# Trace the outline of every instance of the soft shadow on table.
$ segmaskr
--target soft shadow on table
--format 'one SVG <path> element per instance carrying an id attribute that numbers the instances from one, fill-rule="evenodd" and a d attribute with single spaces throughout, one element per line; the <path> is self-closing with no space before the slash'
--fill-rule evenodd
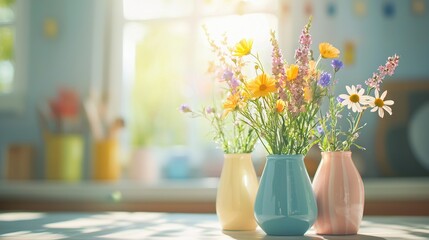
<path id="1" fill-rule="evenodd" d="M 367 233 L 370 228 L 373 232 L 375 228 L 376 229 L 388 229 L 391 236 L 400 236 L 404 239 L 429 239 L 429 226 L 425 217 L 412 217 L 404 216 L 402 217 L 386 218 L 378 217 L 374 217 L 370 219 L 364 219 L 361 225 L 361 229 L 365 229 Z"/>
<path id="2" fill-rule="evenodd" d="M 240 240 L 255 239 L 274 240 L 279 239 L 310 240 L 321 240 L 325 239 L 321 236 L 271 236 L 267 235 L 264 233 L 260 231 L 222 231 L 223 233 L 224 234 L 234 239 Z"/>
<path id="3" fill-rule="evenodd" d="M 306 240 L 385 240 L 385 238 L 367 235 L 360 234 L 356 235 L 341 235 L 336 236 L 332 235 L 319 235 L 311 234 L 303 236 L 270 236 L 260 232 L 256 231 L 243 232 L 237 231 L 223 231 L 223 234 L 227 235 L 232 238 L 238 240 L 253 239 L 276 240 L 283 239 Z"/>
<path id="4" fill-rule="evenodd" d="M 358 235 L 340 235 L 336 236 L 332 235 L 321 235 L 322 239 L 331 240 L 385 240 L 385 238 L 373 236 L 361 234 L 356 234 Z"/>

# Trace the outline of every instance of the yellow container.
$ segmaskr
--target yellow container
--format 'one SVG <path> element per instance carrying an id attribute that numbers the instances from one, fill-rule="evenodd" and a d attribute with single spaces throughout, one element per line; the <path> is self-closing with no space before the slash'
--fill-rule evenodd
<path id="1" fill-rule="evenodd" d="M 110 181 L 114 181 L 120 178 L 120 166 L 118 156 L 118 143 L 116 139 L 110 138 L 112 139 L 104 139 L 98 140 L 94 143 L 93 154 L 93 167 L 92 165 L 93 172 L 93 180 Z"/>
<path id="2" fill-rule="evenodd" d="M 77 134 L 45 134 L 45 161 L 46 159 L 45 169 L 46 179 L 51 180 L 72 181 L 80 181 L 82 174 L 83 146 L 83 139 L 81 135 Z"/>

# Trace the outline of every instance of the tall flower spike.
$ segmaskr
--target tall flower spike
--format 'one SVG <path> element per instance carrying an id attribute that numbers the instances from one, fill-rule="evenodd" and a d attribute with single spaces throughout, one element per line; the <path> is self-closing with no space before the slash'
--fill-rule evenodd
<path id="1" fill-rule="evenodd" d="M 284 86 L 286 75 L 284 67 L 283 58 L 281 51 L 279 47 L 278 41 L 275 35 L 275 31 L 271 31 L 271 38 L 270 40 L 273 48 L 272 55 L 272 73 L 277 83 L 277 88 L 281 99 L 285 100 L 286 96 L 284 88 Z"/>
<path id="2" fill-rule="evenodd" d="M 395 54 L 395 55 L 388 58 L 386 64 L 383 66 L 379 66 L 378 71 L 377 73 L 373 73 L 373 76 L 366 81 L 365 80 L 365 84 L 371 88 L 374 88 L 379 91 L 380 90 L 380 86 L 383 82 L 384 79 L 386 75 L 390 75 L 389 76 L 393 75 L 399 63 L 400 58 L 399 56 Z"/>
<path id="3" fill-rule="evenodd" d="M 288 105 L 289 109 L 292 113 L 297 113 L 303 109 L 302 107 L 304 103 L 304 90 L 307 86 L 307 82 L 303 79 L 308 75 L 309 69 L 309 60 L 310 46 L 312 42 L 311 36 L 309 32 L 311 26 L 312 18 L 310 18 L 308 22 L 302 31 L 299 40 L 300 46 L 295 52 L 295 63 L 299 66 L 298 75 L 294 81 L 286 81 L 286 87 L 289 89 L 291 96 L 290 104 Z"/>

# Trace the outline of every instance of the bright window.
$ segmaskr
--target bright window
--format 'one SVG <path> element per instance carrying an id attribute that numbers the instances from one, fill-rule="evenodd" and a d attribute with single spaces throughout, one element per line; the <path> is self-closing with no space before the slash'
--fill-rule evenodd
<path id="1" fill-rule="evenodd" d="M 15 67 L 14 66 L 14 56 L 15 28 L 15 10 L 14 8 L 15 4 L 15 0 L 2 0 L 0 3 L 0 93 L 8 93 L 12 91 L 14 76 Z"/>
<path id="2" fill-rule="evenodd" d="M 26 24 L 26 5 L 25 1 L 19 0 L 0 0 L 0 110 L 22 111 L 23 105 L 25 70 L 24 56 L 26 46 L 25 39 Z"/>
<path id="3" fill-rule="evenodd" d="M 210 141 L 208 124 L 201 119 L 196 120 L 182 114 L 178 109 L 181 104 L 185 103 L 198 108 L 212 101 L 212 94 L 216 85 L 212 81 L 212 76 L 206 74 L 208 67 L 209 60 L 214 58 L 201 26 L 205 25 L 213 37 L 220 40 L 223 34 L 227 33 L 230 44 L 234 44 L 244 37 L 254 39 L 254 46 L 261 55 L 266 55 L 265 63 L 270 64 L 271 49 L 269 39 L 269 32 L 278 28 L 278 19 L 275 13 L 275 1 L 203 0 L 163 0 L 155 1 L 123 0 L 122 30 L 123 36 L 122 42 L 123 82 L 124 87 L 123 96 L 124 106 L 129 106 L 126 114 L 129 121 L 129 130 L 132 147 L 136 148 L 148 145 L 167 146 L 183 145 L 195 149 L 197 145 L 205 144 Z"/>

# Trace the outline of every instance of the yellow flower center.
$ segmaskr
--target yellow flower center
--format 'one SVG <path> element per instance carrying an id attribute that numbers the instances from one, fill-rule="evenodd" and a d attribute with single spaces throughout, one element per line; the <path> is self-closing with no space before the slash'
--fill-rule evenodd
<path id="1" fill-rule="evenodd" d="M 360 102 L 359 101 L 360 99 L 358 94 L 352 94 L 351 96 L 350 94 L 349 100 L 354 103 Z"/>
<path id="2" fill-rule="evenodd" d="M 384 106 L 384 101 L 382 99 L 378 98 L 376 99 L 375 99 L 374 103 L 377 107 L 381 107 L 380 108 Z"/>
<path id="3" fill-rule="evenodd" d="M 267 88 L 268 87 L 264 84 L 261 84 L 259 88 L 260 91 L 265 91 Z"/>

